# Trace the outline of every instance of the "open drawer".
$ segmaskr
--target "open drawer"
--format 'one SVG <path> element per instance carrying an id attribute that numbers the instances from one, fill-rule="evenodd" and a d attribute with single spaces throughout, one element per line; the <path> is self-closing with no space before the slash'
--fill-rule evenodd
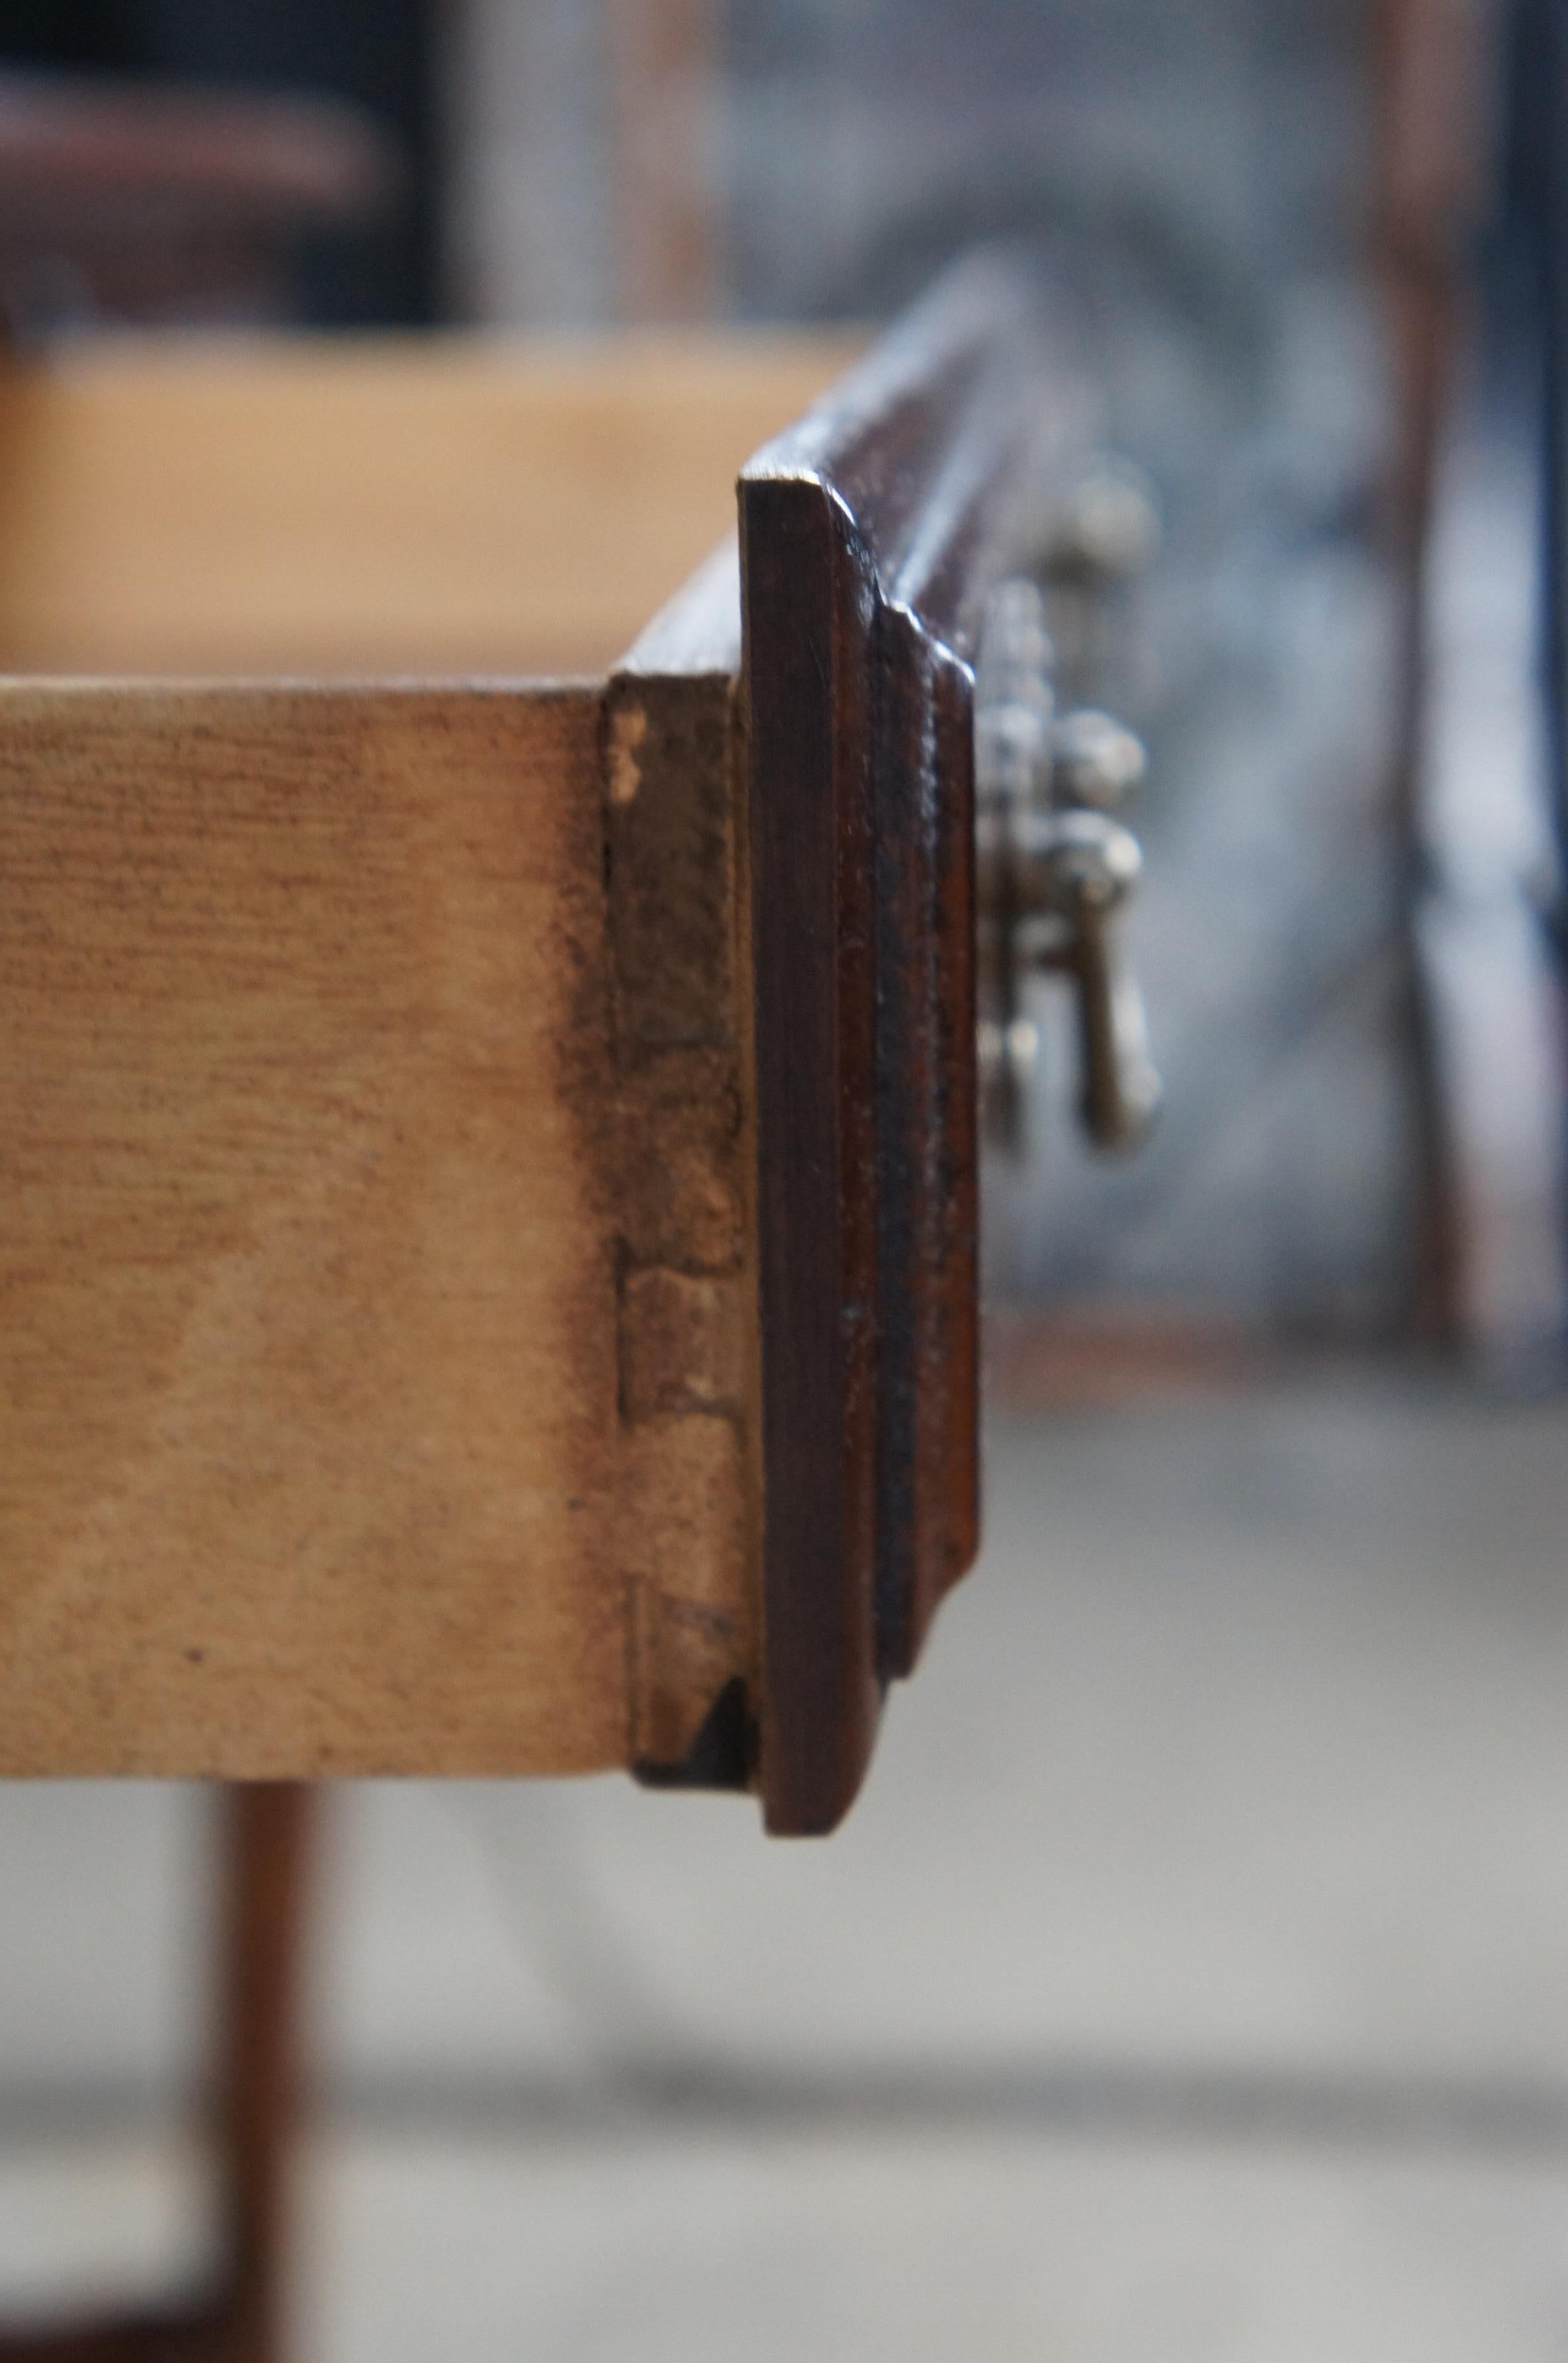
<path id="1" fill-rule="evenodd" d="M 0 496 L 0 1200 L 1 1204 L 0 1773 L 313 1779 L 338 1774 L 547 1774 L 630 1765 L 649 1780 L 758 1789 L 778 1831 L 826 1829 L 854 1795 L 887 1682 L 910 1670 L 934 1604 L 975 1549 L 977 1398 L 972 650 L 977 601 L 1014 550 L 1064 396 L 1026 289 L 986 266 L 955 280 L 823 397 L 850 356 L 832 342 L 713 338 L 574 348 L 109 349 L 4 387 Z M 732 524 L 738 469 L 744 594 L 725 549 L 638 636 L 668 591 Z"/>

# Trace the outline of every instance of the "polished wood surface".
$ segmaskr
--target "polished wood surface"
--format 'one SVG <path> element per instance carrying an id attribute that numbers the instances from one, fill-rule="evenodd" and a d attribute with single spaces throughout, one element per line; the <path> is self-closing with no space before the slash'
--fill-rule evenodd
<path id="1" fill-rule="evenodd" d="M 1010 270 L 984 261 L 955 272 L 803 419 L 749 462 L 741 482 L 755 943 L 764 1461 L 767 1501 L 763 1788 L 770 1828 L 786 1833 L 827 1830 L 848 1808 L 868 1757 L 886 1684 L 911 1670 L 940 1597 L 972 1560 L 977 1541 L 977 1180 L 971 649 L 984 589 L 1008 563 L 1028 562 L 1031 501 L 1064 415 L 1065 362 L 1043 339 L 1034 291 Z"/>

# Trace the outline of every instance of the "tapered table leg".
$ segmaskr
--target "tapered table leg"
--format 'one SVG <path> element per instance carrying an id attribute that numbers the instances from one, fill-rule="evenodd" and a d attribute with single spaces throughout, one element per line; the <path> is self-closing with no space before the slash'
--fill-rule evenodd
<path id="1" fill-rule="evenodd" d="M 188 2308 L 50 2335 L 0 2340 L 0 2363 L 281 2363 L 284 2328 L 289 2158 L 298 2095 L 299 1985 L 312 1792 L 301 1784 L 236 1785 L 223 1793 L 220 1990 L 221 2036 L 214 2111 L 222 2246 L 214 2285 Z"/>

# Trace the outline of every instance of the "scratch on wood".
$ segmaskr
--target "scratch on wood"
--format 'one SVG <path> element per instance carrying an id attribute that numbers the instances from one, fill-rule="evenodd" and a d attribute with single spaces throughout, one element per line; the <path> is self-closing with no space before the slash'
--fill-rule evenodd
<path id="1" fill-rule="evenodd" d="M 637 794 L 641 778 L 638 752 L 647 734 L 647 717 L 645 709 L 632 704 L 617 711 L 613 716 L 610 739 L 609 792 L 612 804 L 621 805 L 631 803 Z"/>

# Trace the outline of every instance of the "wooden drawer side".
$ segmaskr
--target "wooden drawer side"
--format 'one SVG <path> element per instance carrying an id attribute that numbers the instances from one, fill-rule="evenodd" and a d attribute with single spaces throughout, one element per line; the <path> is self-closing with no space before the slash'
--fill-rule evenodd
<path id="1" fill-rule="evenodd" d="M 738 1155 L 732 1044 L 648 1045 L 618 1007 L 608 953 L 603 702 L 600 690 L 250 690 L 13 683 L 0 690 L 0 1772 L 302 1778 L 341 1773 L 541 1773 L 678 1759 L 751 1637 L 725 1603 L 745 1592 L 743 1246 L 714 1171 Z"/>

